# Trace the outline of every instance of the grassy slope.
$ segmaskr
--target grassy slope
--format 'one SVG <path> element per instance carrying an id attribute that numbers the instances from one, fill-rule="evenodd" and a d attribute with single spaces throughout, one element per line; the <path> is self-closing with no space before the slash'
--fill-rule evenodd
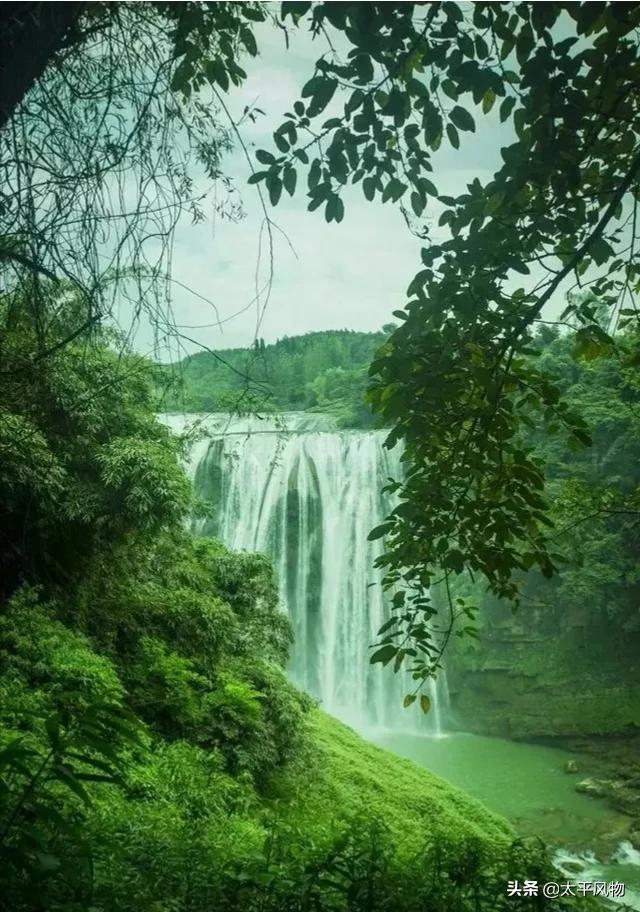
<path id="1" fill-rule="evenodd" d="M 366 741 L 350 729 L 328 715 L 317 710 L 312 713 L 309 725 L 318 756 L 300 781 L 298 794 L 289 811 L 304 820 L 307 828 L 313 820 L 319 825 L 338 813 L 342 819 L 360 815 L 383 820 L 399 845 L 409 851 L 419 848 L 426 834 L 439 835 L 454 843 L 462 839 L 476 838 L 488 846 L 504 846 L 513 839 L 513 833 L 507 821 L 487 809 L 479 802 L 433 774 Z"/>
<path id="2" fill-rule="evenodd" d="M 407 760 L 401 759 L 363 740 L 355 732 L 318 710 L 311 710 L 309 718 L 309 743 L 298 763 L 283 769 L 271 783 L 266 796 L 258 796 L 249 782 L 242 783 L 211 769 L 210 755 L 180 741 L 155 753 L 150 763 L 140 771 L 134 800 L 107 788 L 93 821 L 95 838 L 106 839 L 107 851 L 97 850 L 96 875 L 100 891 L 119 912 L 138 912 L 142 909 L 164 909 L 158 898 L 170 895 L 179 909 L 187 894 L 194 908 L 201 908 L 195 900 L 221 908 L 230 888 L 221 886 L 226 876 L 238 871 L 243 878 L 263 877 L 266 868 L 265 847 L 271 834 L 284 839 L 283 849 L 268 865 L 279 884 L 292 880 L 294 893 L 302 870 L 331 856 L 345 833 L 362 833 L 377 820 L 385 826 L 385 845 L 392 846 L 394 875 L 404 880 L 403 870 L 427 870 L 424 852 L 436 843 L 447 853 L 455 870 L 464 869 L 470 853 L 477 850 L 500 865 L 514 837 L 508 823 L 459 790 Z M 503 890 L 502 871 L 493 878 Z M 509 877 L 519 876 L 510 868 Z"/>

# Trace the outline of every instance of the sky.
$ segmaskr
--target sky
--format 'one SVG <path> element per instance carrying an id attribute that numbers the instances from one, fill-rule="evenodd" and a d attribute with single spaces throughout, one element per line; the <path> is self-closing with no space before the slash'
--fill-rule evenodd
<path id="1" fill-rule="evenodd" d="M 263 228 L 264 214 L 256 188 L 246 183 L 252 171 L 239 143 L 222 161 L 222 171 L 234 180 L 241 195 L 245 217 L 235 223 L 213 216 L 197 226 L 186 223 L 178 227 L 173 254 L 173 306 L 183 333 L 183 352 L 249 346 L 257 336 L 268 342 L 309 331 L 345 328 L 372 332 L 393 319 L 392 312 L 405 306 L 407 285 L 420 267 L 420 241 L 410 233 L 397 206 L 366 201 L 358 185 L 345 193 L 345 217 L 340 224 L 325 222 L 322 208 L 309 213 L 301 173 L 295 197 L 283 194 L 280 204 L 269 212 L 277 226 L 273 238 L 274 274 L 271 292 L 259 326 L 256 318 L 266 301 L 252 302 L 256 293 L 256 265 L 262 248 L 259 288 L 266 282 L 269 256 Z M 300 94 L 301 87 L 313 74 L 313 63 L 327 48 L 307 33 L 295 30 L 287 51 L 283 33 L 272 26 L 261 26 L 257 32 L 260 55 L 242 62 L 249 76 L 241 88 L 230 91 L 226 101 L 235 121 L 249 104 L 266 112 L 253 124 L 246 119 L 240 128 L 247 151 L 253 159 L 256 148 L 272 148 L 271 135 Z M 485 182 L 500 163 L 499 149 L 509 138 L 493 113 L 488 118 L 477 117 L 478 133 L 466 136 L 459 152 L 444 146 L 434 160 L 435 179 L 441 194 L 457 194 L 476 177 Z M 434 239 L 438 237 L 437 220 L 441 209 L 436 205 L 426 212 Z"/>

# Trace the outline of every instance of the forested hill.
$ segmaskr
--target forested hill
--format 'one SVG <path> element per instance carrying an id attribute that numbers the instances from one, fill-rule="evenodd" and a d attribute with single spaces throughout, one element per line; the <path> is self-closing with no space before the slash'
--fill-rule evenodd
<path id="1" fill-rule="evenodd" d="M 381 331 L 368 333 L 346 330 L 333 330 L 308 333 L 300 336 L 286 337 L 266 346 L 261 339 L 252 348 L 201 352 L 163 370 L 161 409 L 167 411 L 207 412 L 236 408 L 240 404 L 253 407 L 292 410 L 314 409 L 331 412 L 343 426 L 366 426 L 372 422 L 370 410 L 363 400 L 369 365 L 377 348 L 381 345 L 391 327 L 385 326 Z"/>

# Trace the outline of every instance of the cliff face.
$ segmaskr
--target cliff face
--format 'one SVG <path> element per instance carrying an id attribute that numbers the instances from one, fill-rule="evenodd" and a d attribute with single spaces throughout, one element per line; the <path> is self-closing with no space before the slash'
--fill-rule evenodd
<path id="1" fill-rule="evenodd" d="M 555 611 L 521 609 L 515 616 L 506 605 L 491 604 L 484 612 L 479 641 L 472 645 L 463 641 L 452 652 L 447 665 L 454 725 L 465 730 L 517 739 L 549 737 L 634 734 L 640 730 L 640 639 L 638 634 L 617 630 L 611 625 L 595 626 L 589 623 L 587 611 L 561 616 Z"/>

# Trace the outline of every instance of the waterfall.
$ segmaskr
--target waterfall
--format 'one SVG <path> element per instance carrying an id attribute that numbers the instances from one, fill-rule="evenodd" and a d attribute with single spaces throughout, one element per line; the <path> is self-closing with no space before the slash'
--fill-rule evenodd
<path id="1" fill-rule="evenodd" d="M 385 431 L 337 430 L 329 417 L 305 413 L 293 413 L 265 420 L 214 415 L 203 420 L 208 437 L 197 442 L 190 451 L 188 467 L 198 495 L 212 504 L 212 516 L 194 522 L 194 532 L 218 537 L 234 550 L 262 551 L 270 555 L 276 566 L 282 601 L 293 625 L 294 639 L 289 674 L 297 684 L 319 700 L 325 710 L 358 728 L 389 728 L 440 734 L 446 702 L 446 679 L 442 675 L 428 687 L 433 709 L 424 717 L 416 705 L 403 712 L 402 697 L 415 686 L 406 672 L 369 664 L 370 645 L 375 642 L 378 629 L 389 616 L 389 606 L 373 563 L 382 550 L 381 541 L 368 542 L 368 533 L 386 517 L 392 503 L 381 490 L 389 479 L 401 477 L 400 452 L 383 448 Z M 164 419 L 179 431 L 188 417 L 168 416 Z"/>

